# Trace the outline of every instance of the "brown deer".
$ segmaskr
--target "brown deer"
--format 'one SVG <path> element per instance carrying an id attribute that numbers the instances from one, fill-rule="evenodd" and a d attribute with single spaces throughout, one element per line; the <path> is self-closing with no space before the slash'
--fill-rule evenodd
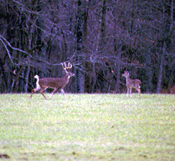
<path id="1" fill-rule="evenodd" d="M 66 99 L 65 94 L 65 93 L 63 89 L 67 84 L 69 81 L 70 77 L 74 76 L 75 74 L 68 71 L 67 70 L 67 69 L 71 69 L 72 68 L 72 64 L 70 63 L 69 62 L 67 67 L 66 63 L 61 63 L 62 66 L 65 71 L 66 72 L 64 77 L 62 78 L 42 78 L 40 79 L 38 75 L 36 75 L 33 77 L 37 79 L 36 84 L 36 88 L 35 88 L 32 90 L 30 98 L 32 98 L 33 93 L 40 90 L 40 93 L 45 97 L 43 98 L 47 99 L 45 95 L 43 93 L 45 89 L 50 88 L 54 89 L 52 94 L 49 98 L 50 100 L 52 96 L 59 90 L 60 90 Z"/>
<path id="2" fill-rule="evenodd" d="M 127 98 L 129 93 L 130 93 L 130 96 L 131 98 L 132 88 L 135 88 L 139 93 L 139 99 L 140 97 L 141 90 L 140 89 L 141 81 L 138 79 L 130 79 L 129 76 L 129 72 L 127 71 L 123 71 L 125 72 L 121 75 L 124 76 L 126 79 L 127 93 Z"/>

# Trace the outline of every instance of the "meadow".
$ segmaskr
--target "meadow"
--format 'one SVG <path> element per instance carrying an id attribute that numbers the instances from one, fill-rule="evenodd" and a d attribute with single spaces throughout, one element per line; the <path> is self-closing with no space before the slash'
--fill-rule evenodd
<path id="1" fill-rule="evenodd" d="M 44 100 L 43 96 L 39 94 L 34 94 L 32 99 L 29 98 L 30 94 L 0 94 L 0 159 L 5 160 L 12 160 L 16 161 L 23 160 L 33 161 L 38 160 L 45 161 L 52 160 L 59 161 L 73 160 L 110 161 L 114 160 L 121 161 L 125 160 L 138 161 L 150 160 L 155 161 L 171 161 L 175 160 L 175 95 L 151 94 L 143 94 L 139 100 L 138 94 L 133 94 L 132 98 L 126 96 L 126 94 L 67 94 L 67 100 L 60 94 L 55 94 L 51 100 Z"/>

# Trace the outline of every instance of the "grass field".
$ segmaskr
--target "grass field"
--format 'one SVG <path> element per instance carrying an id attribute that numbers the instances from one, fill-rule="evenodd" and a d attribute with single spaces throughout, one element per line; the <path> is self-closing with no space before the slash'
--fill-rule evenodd
<path id="1" fill-rule="evenodd" d="M 50 160 L 75 160 L 108 161 L 115 160 L 142 161 L 146 160 L 171 161 L 175 160 L 175 95 L 154 95 L 142 94 L 140 100 L 135 93 L 132 98 L 128 97 L 124 94 L 67 94 L 68 101 L 64 99 L 63 95 L 59 94 L 54 95 L 51 100 L 44 100 L 43 96 L 39 94 L 34 94 L 31 100 L 28 94 L 5 94 L 0 96 L 0 159 L 9 160 L 27 160 L 31 161 L 40 160 L 45 161 Z"/>

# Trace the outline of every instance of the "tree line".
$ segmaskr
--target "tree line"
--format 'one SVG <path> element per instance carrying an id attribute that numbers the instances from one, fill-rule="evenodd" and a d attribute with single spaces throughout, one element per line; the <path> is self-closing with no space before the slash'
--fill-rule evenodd
<path id="1" fill-rule="evenodd" d="M 175 86 L 175 48 L 174 44 L 175 40 L 174 22 L 175 16 L 175 9 L 173 0 L 163 0 L 159 1 L 155 0 L 150 1 L 140 0 L 67 0 L 31 0 L 27 1 L 23 0 L 1 0 L 0 5 L 0 77 L 0 93 L 21 92 L 30 92 L 35 85 L 34 77 L 36 74 L 42 77 L 64 77 L 64 71 L 61 65 L 62 62 L 71 62 L 73 65 L 72 72 L 75 73 L 75 77 L 71 78 L 70 82 L 66 87 L 66 92 L 81 93 L 108 93 L 123 93 L 126 89 L 125 78 L 120 75 L 126 70 L 130 71 L 131 78 L 139 78 L 142 82 L 141 91 L 145 93 L 173 93 Z"/>

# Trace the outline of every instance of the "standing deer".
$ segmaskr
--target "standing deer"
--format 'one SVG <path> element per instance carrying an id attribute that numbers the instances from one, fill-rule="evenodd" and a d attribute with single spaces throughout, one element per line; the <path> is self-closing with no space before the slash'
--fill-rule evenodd
<path id="1" fill-rule="evenodd" d="M 74 76 L 75 74 L 68 71 L 67 70 L 67 69 L 71 69 L 72 68 L 72 64 L 69 62 L 67 67 L 66 63 L 61 63 L 62 66 L 65 71 L 65 76 L 62 78 L 42 78 L 40 79 L 38 75 L 36 75 L 33 77 L 37 79 L 36 84 L 36 88 L 35 88 L 32 90 L 30 98 L 32 98 L 33 93 L 40 90 L 40 93 L 45 97 L 43 98 L 47 99 L 45 95 L 43 93 L 45 89 L 50 88 L 54 89 L 52 94 L 49 98 L 50 100 L 52 96 L 60 89 L 65 98 L 66 98 L 65 93 L 63 89 L 67 84 L 69 81 L 70 77 Z"/>
<path id="2" fill-rule="evenodd" d="M 129 72 L 127 71 L 123 71 L 125 72 L 121 75 L 124 76 L 126 79 L 127 93 L 127 98 L 129 93 L 130 93 L 130 96 L 131 98 L 132 88 L 135 88 L 139 93 L 139 99 L 140 97 L 141 90 L 140 89 L 141 81 L 138 79 L 130 79 L 129 76 Z"/>

